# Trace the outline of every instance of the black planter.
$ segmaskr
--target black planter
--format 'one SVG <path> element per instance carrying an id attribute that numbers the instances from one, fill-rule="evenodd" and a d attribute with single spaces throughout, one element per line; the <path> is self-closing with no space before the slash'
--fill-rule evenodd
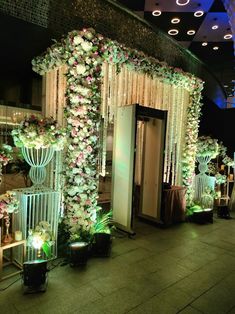
<path id="1" fill-rule="evenodd" d="M 23 267 L 22 277 L 23 281 L 23 290 L 25 294 L 32 293 L 40 292 L 44 292 L 46 291 L 47 283 L 47 271 L 48 273 L 47 264 L 47 260 L 34 260 L 32 261 L 24 262 Z"/>
<path id="2" fill-rule="evenodd" d="M 84 266 L 88 263 L 87 262 L 89 255 L 89 243 L 85 242 L 74 242 L 69 245 L 69 260 L 70 266 L 74 267 L 79 266 Z"/>
<path id="3" fill-rule="evenodd" d="M 95 256 L 102 257 L 106 257 L 110 256 L 111 250 L 111 245 L 112 243 L 111 238 L 111 234 L 103 233 L 95 233 L 94 237 L 94 241 L 92 247 L 93 255 Z"/>
<path id="4" fill-rule="evenodd" d="M 196 211 L 191 215 L 189 220 L 192 222 L 200 224 L 213 223 L 213 211 L 211 208 L 210 210 L 198 211 Z"/>

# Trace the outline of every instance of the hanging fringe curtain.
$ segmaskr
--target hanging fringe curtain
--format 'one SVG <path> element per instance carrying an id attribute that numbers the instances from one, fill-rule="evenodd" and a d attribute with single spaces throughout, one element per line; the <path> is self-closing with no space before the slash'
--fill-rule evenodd
<path id="1" fill-rule="evenodd" d="M 117 106 L 125 106 L 138 103 L 143 106 L 149 107 L 161 110 L 166 110 L 168 111 L 164 169 L 164 181 L 170 182 L 174 185 L 182 185 L 181 164 L 182 149 L 184 144 L 186 118 L 187 108 L 189 104 L 189 94 L 187 90 L 162 82 L 156 77 L 152 78 L 146 74 L 130 70 L 124 65 L 118 74 L 117 69 L 115 65 L 108 64 L 104 61 L 103 68 L 102 97 L 101 114 L 105 125 L 107 125 L 115 120 L 115 114 Z M 102 137 L 102 172 L 105 173 L 105 155 L 107 135 L 107 129 Z"/>
<path id="2" fill-rule="evenodd" d="M 66 102 L 65 94 L 66 90 L 66 77 L 65 75 L 67 70 L 67 66 L 62 66 L 48 72 L 43 76 L 42 93 L 42 111 L 43 115 L 47 117 L 51 116 L 57 120 L 58 124 L 62 127 L 66 126 L 66 121 L 64 117 L 64 110 Z M 52 160 L 47 167 L 47 174 L 46 184 L 50 187 L 56 190 L 61 190 L 62 179 L 61 175 L 63 162 L 63 152 L 59 152 L 55 152 L 54 156 Z"/>

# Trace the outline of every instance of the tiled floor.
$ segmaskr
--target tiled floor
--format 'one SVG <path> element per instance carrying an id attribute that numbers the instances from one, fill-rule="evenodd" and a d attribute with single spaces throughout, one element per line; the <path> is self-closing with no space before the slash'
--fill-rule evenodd
<path id="1" fill-rule="evenodd" d="M 4 291 L 0 291 L 0 313 L 4 314 L 11 313 L 82 313 L 92 314 L 99 313 L 105 314 L 112 313 L 149 314 L 153 313 L 166 314 L 171 313 L 194 314 L 201 313 L 210 314 L 235 313 L 235 219 L 229 220 L 214 219 L 214 224 L 204 225 L 198 225 L 186 223 L 162 230 L 145 224 L 139 224 L 137 228 L 137 235 L 134 240 L 118 234 L 113 243 L 112 257 L 106 259 L 94 258 L 89 260 L 86 269 L 72 268 L 68 266 L 59 266 L 50 272 L 48 289 L 45 293 L 30 295 L 23 295 L 21 289 L 21 281 L 17 282 Z M 16 278 L 1 283 L 0 287 L 4 287 Z"/>

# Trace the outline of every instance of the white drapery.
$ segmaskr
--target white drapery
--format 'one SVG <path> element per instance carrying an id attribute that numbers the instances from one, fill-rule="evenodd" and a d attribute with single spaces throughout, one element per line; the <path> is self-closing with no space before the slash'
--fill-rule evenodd
<path id="1" fill-rule="evenodd" d="M 181 166 L 182 152 L 185 141 L 185 133 L 187 109 L 190 101 L 189 93 L 185 88 L 172 85 L 163 82 L 157 77 L 150 77 L 149 75 L 130 70 L 126 66 L 122 66 L 119 73 L 117 73 L 117 66 L 104 62 L 102 68 L 103 78 L 101 88 L 101 94 L 102 100 L 100 110 L 103 122 L 102 125 L 102 144 L 100 156 L 100 173 L 105 176 L 106 150 L 106 140 L 108 123 L 114 121 L 117 106 L 124 106 L 136 104 L 161 110 L 167 110 L 168 114 L 167 121 L 164 172 L 164 181 L 169 182 L 171 177 L 171 185 L 182 185 L 182 171 Z M 46 73 L 43 77 L 43 114 L 46 116 L 53 116 L 61 126 L 66 126 L 66 121 L 64 117 L 64 110 L 66 103 L 65 93 L 66 91 L 66 66 L 62 66 Z M 49 181 L 51 187 L 54 180 L 54 174 L 59 172 L 58 166 L 61 162 L 58 155 L 53 161 L 51 173 Z"/>
<path id="2" fill-rule="evenodd" d="M 185 88 L 179 87 L 162 82 L 158 77 L 150 77 L 149 75 L 130 70 L 126 66 L 122 66 L 118 74 L 116 65 L 109 64 L 104 62 L 102 67 L 103 75 L 103 79 L 101 91 L 102 98 L 101 111 L 102 118 L 104 119 L 104 126 L 106 126 L 115 119 L 115 111 L 118 106 L 124 106 L 136 104 L 161 110 L 168 110 L 166 137 L 164 173 L 164 181 L 169 182 L 170 178 L 173 185 L 182 185 L 182 173 L 181 166 L 182 152 L 185 141 L 185 133 L 187 109 L 190 99 L 189 93 Z M 103 143 L 105 140 L 105 134 L 107 134 L 107 129 L 104 128 Z M 103 151 L 103 169 L 105 160 L 105 151 Z"/>

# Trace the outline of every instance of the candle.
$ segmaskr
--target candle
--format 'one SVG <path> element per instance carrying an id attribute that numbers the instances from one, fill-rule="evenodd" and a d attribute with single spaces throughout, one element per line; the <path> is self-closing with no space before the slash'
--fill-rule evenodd
<path id="1" fill-rule="evenodd" d="M 226 165 L 221 165 L 221 170 L 224 170 L 225 166 Z"/>
<path id="2" fill-rule="evenodd" d="M 21 241 L 22 239 L 22 232 L 20 231 L 15 231 L 15 241 Z"/>
<path id="3" fill-rule="evenodd" d="M 233 181 L 233 174 L 229 174 L 229 180 L 232 181 Z"/>

